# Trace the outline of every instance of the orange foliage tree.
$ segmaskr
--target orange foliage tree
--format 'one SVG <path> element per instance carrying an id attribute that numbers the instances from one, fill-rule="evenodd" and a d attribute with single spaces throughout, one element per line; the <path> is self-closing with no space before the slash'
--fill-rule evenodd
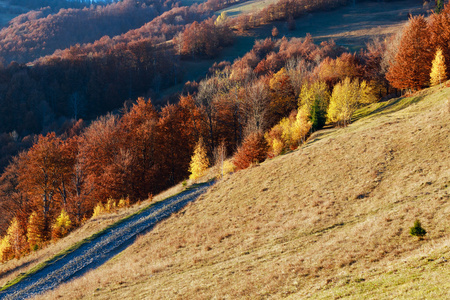
<path id="1" fill-rule="evenodd" d="M 295 96 L 295 92 L 290 80 L 289 76 L 284 67 L 280 71 L 275 74 L 270 80 L 270 91 L 271 99 L 269 107 L 270 107 L 269 116 L 269 124 L 272 126 L 284 117 L 288 116 L 291 112 L 297 108 L 297 100 Z"/>
<path id="2" fill-rule="evenodd" d="M 79 136 L 75 136 L 66 140 L 64 146 L 65 153 L 68 157 L 67 159 L 73 161 L 69 176 L 69 184 L 68 188 L 69 196 L 69 200 L 66 206 L 67 211 L 74 221 L 75 226 L 81 224 L 82 220 L 89 217 L 89 215 L 93 208 L 94 203 L 90 198 L 90 193 L 94 190 L 93 183 L 88 180 L 88 173 L 86 167 L 86 159 L 80 152 L 79 146 L 81 140 Z"/>
<path id="3" fill-rule="evenodd" d="M 418 90 L 428 85 L 430 80 L 430 75 L 431 63 L 434 53 L 431 49 L 427 20 L 422 16 L 411 17 L 403 32 L 398 51 L 395 57 L 395 61 L 390 67 L 386 77 L 394 88 L 405 89 Z"/>
<path id="4" fill-rule="evenodd" d="M 215 23 L 213 17 L 200 23 L 196 21 L 189 25 L 181 35 L 179 35 L 177 40 L 178 46 L 182 55 L 191 55 L 194 59 L 196 55 L 205 55 L 209 57 L 216 56 L 220 47 L 226 45 L 232 44 L 232 32 L 226 23 Z"/>
<path id="5" fill-rule="evenodd" d="M 267 155 L 268 147 L 262 132 L 254 132 L 247 137 L 233 158 L 233 162 L 236 167 L 236 170 L 239 170 L 247 168 L 253 164 L 262 162 L 266 159 Z"/>
<path id="6" fill-rule="evenodd" d="M 31 210 L 31 204 L 28 195 L 19 187 L 19 171 L 26 168 L 25 163 L 26 152 L 23 152 L 12 159 L 0 178 L 0 204 L 2 227 L 0 233 L 5 233 L 13 217 L 17 217 L 23 226 L 25 226 L 28 216 Z"/>
<path id="7" fill-rule="evenodd" d="M 47 237 L 49 233 L 50 222 L 53 215 L 67 198 L 61 196 L 65 193 L 60 193 L 66 177 L 66 173 L 70 166 L 66 166 L 65 156 L 62 151 L 63 142 L 60 138 L 56 137 L 55 133 L 48 133 L 45 137 L 41 135 L 38 140 L 28 152 L 24 158 L 25 162 L 19 172 L 19 187 L 30 197 L 34 210 L 41 211 L 44 223 L 44 233 Z"/>
<path id="8" fill-rule="evenodd" d="M 320 80 L 324 81 L 331 87 L 338 82 L 342 80 L 347 77 L 354 78 L 362 76 L 362 68 L 360 64 L 356 55 L 348 53 L 343 53 L 341 56 L 335 59 L 328 57 L 323 60 L 317 68 L 315 72 L 316 72 Z"/>
<path id="9" fill-rule="evenodd" d="M 117 182 L 117 191 L 116 195 L 109 195 L 116 199 L 125 198 L 129 195 L 131 200 L 145 199 L 149 193 L 153 193 L 158 187 L 157 173 L 160 166 L 161 150 L 157 146 L 159 135 L 157 127 L 158 115 L 150 100 L 139 98 L 129 111 L 123 116 L 118 125 L 118 133 L 121 137 L 116 137 L 118 141 L 115 157 L 110 157 L 112 165 L 109 176 Z"/>
<path id="10" fill-rule="evenodd" d="M 80 138 L 79 153 L 84 159 L 84 164 L 87 174 L 89 183 L 93 188 L 92 192 L 89 197 L 94 201 L 104 201 L 109 197 L 120 198 L 123 190 L 121 180 L 114 172 L 115 163 L 119 163 L 120 155 L 120 147 L 122 140 L 118 130 L 118 117 L 109 115 L 97 120 L 90 125 Z"/>
<path id="11" fill-rule="evenodd" d="M 440 48 L 446 62 L 450 62 L 450 4 L 446 4 L 443 9 L 439 14 L 435 13 L 432 14 L 429 19 L 428 29 L 430 37 L 431 48 L 435 51 Z M 446 67 L 446 73 L 450 75 L 450 67 L 448 64 Z"/>
<path id="12" fill-rule="evenodd" d="M 192 151 L 193 151 L 200 132 L 199 112 L 194 103 L 191 97 L 183 97 L 178 104 L 165 106 L 161 111 L 157 126 L 159 134 L 159 139 L 158 143 L 161 154 L 161 166 L 162 172 L 161 176 L 165 179 L 166 183 L 172 185 L 186 178 Z"/>

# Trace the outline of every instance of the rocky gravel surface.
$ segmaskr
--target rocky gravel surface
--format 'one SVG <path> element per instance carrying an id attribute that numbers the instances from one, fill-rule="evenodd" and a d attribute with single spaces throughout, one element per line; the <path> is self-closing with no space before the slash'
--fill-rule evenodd
<path id="1" fill-rule="evenodd" d="M 214 182 L 209 182 L 192 188 L 158 203 L 122 222 L 115 226 L 113 226 L 97 237 L 64 256 L 53 259 L 47 266 L 0 293 L 0 299 L 26 299 L 51 289 L 62 283 L 67 281 L 75 277 L 81 276 L 88 271 L 98 267 L 133 243 L 137 235 L 145 233 L 152 228 L 160 221 L 168 217 L 173 213 L 178 211 L 190 202 L 195 200 L 211 186 Z"/>

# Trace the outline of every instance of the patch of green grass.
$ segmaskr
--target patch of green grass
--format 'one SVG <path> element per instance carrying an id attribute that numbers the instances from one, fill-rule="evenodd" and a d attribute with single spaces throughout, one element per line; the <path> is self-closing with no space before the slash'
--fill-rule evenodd
<path id="1" fill-rule="evenodd" d="M 382 115 L 390 114 L 412 106 L 421 102 L 426 98 L 427 105 L 430 105 L 445 98 L 448 98 L 450 94 L 448 89 L 440 89 L 438 86 L 433 88 L 424 90 L 419 92 L 414 95 L 410 96 L 397 98 L 381 102 L 374 103 L 363 107 L 357 110 L 352 117 L 352 122 L 359 120 L 364 118 L 377 116 Z"/>
<path id="2" fill-rule="evenodd" d="M 216 12 L 217 15 L 219 15 L 223 12 L 226 12 L 228 16 L 233 17 L 238 16 L 242 14 L 252 13 L 261 10 L 271 4 L 275 4 L 279 0 L 250 0 L 252 1 L 247 1 L 243 3 L 236 4 Z"/>
<path id="3" fill-rule="evenodd" d="M 392 266 L 392 270 L 388 272 L 377 272 L 370 274 L 366 274 L 368 278 L 356 276 L 337 282 L 332 286 L 325 290 L 314 293 L 310 298 L 313 299 L 424 299 L 424 295 L 430 299 L 434 296 L 439 298 L 445 295 L 449 296 L 450 286 L 450 269 L 447 261 L 442 257 L 448 257 L 450 249 L 446 249 L 441 252 L 434 253 L 427 257 L 415 258 L 402 263 L 408 266 Z"/>
<path id="4" fill-rule="evenodd" d="M 418 102 L 422 100 L 424 96 L 417 96 L 415 97 L 405 97 L 397 98 L 390 100 L 382 102 L 374 103 L 370 105 L 361 108 L 356 111 L 352 117 L 352 123 L 360 119 L 370 116 L 374 116 L 382 114 L 386 114 L 396 112 L 408 107 L 413 104 Z"/>

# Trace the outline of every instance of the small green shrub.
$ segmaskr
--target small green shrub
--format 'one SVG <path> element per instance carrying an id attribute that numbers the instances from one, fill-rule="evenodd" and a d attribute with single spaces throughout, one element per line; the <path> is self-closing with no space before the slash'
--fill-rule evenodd
<path id="1" fill-rule="evenodd" d="M 420 239 L 418 240 L 422 240 L 424 236 L 425 236 L 427 232 L 426 231 L 421 225 L 420 221 L 418 220 L 417 219 L 414 223 L 414 226 L 410 228 L 410 233 L 412 236 L 416 236 Z"/>

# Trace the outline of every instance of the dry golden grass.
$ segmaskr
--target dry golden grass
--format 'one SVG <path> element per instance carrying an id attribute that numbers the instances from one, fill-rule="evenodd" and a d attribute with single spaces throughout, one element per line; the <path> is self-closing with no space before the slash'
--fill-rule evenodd
<path id="1" fill-rule="evenodd" d="M 329 130 L 316 135 L 301 149 L 246 170 L 227 176 L 197 201 L 155 227 L 153 231 L 138 238 L 134 244 L 103 266 L 44 295 L 44 299 L 258 299 L 290 297 L 294 299 L 311 298 L 335 299 L 344 298 L 360 299 L 427 298 L 446 299 L 450 288 L 450 240 L 450 117 L 447 101 L 450 97 L 450 89 L 433 88 L 408 99 L 396 100 L 364 110 L 368 115 L 346 128 Z M 409 235 L 409 229 L 418 217 L 428 233 L 423 242 Z"/>
<path id="2" fill-rule="evenodd" d="M 66 237 L 48 245 L 44 248 L 30 254 L 18 260 L 14 259 L 6 262 L 0 265 L 0 287 L 17 277 L 20 273 L 24 273 L 28 271 L 38 264 L 43 262 L 53 257 L 55 254 L 65 250 L 74 244 L 102 230 L 116 222 L 136 212 L 150 204 L 150 200 L 135 204 L 131 207 L 119 209 L 114 213 L 107 214 L 103 214 L 95 218 L 90 219 L 81 227 L 73 231 Z M 160 201 L 183 190 L 185 188 L 180 184 L 152 198 L 152 202 Z"/>

